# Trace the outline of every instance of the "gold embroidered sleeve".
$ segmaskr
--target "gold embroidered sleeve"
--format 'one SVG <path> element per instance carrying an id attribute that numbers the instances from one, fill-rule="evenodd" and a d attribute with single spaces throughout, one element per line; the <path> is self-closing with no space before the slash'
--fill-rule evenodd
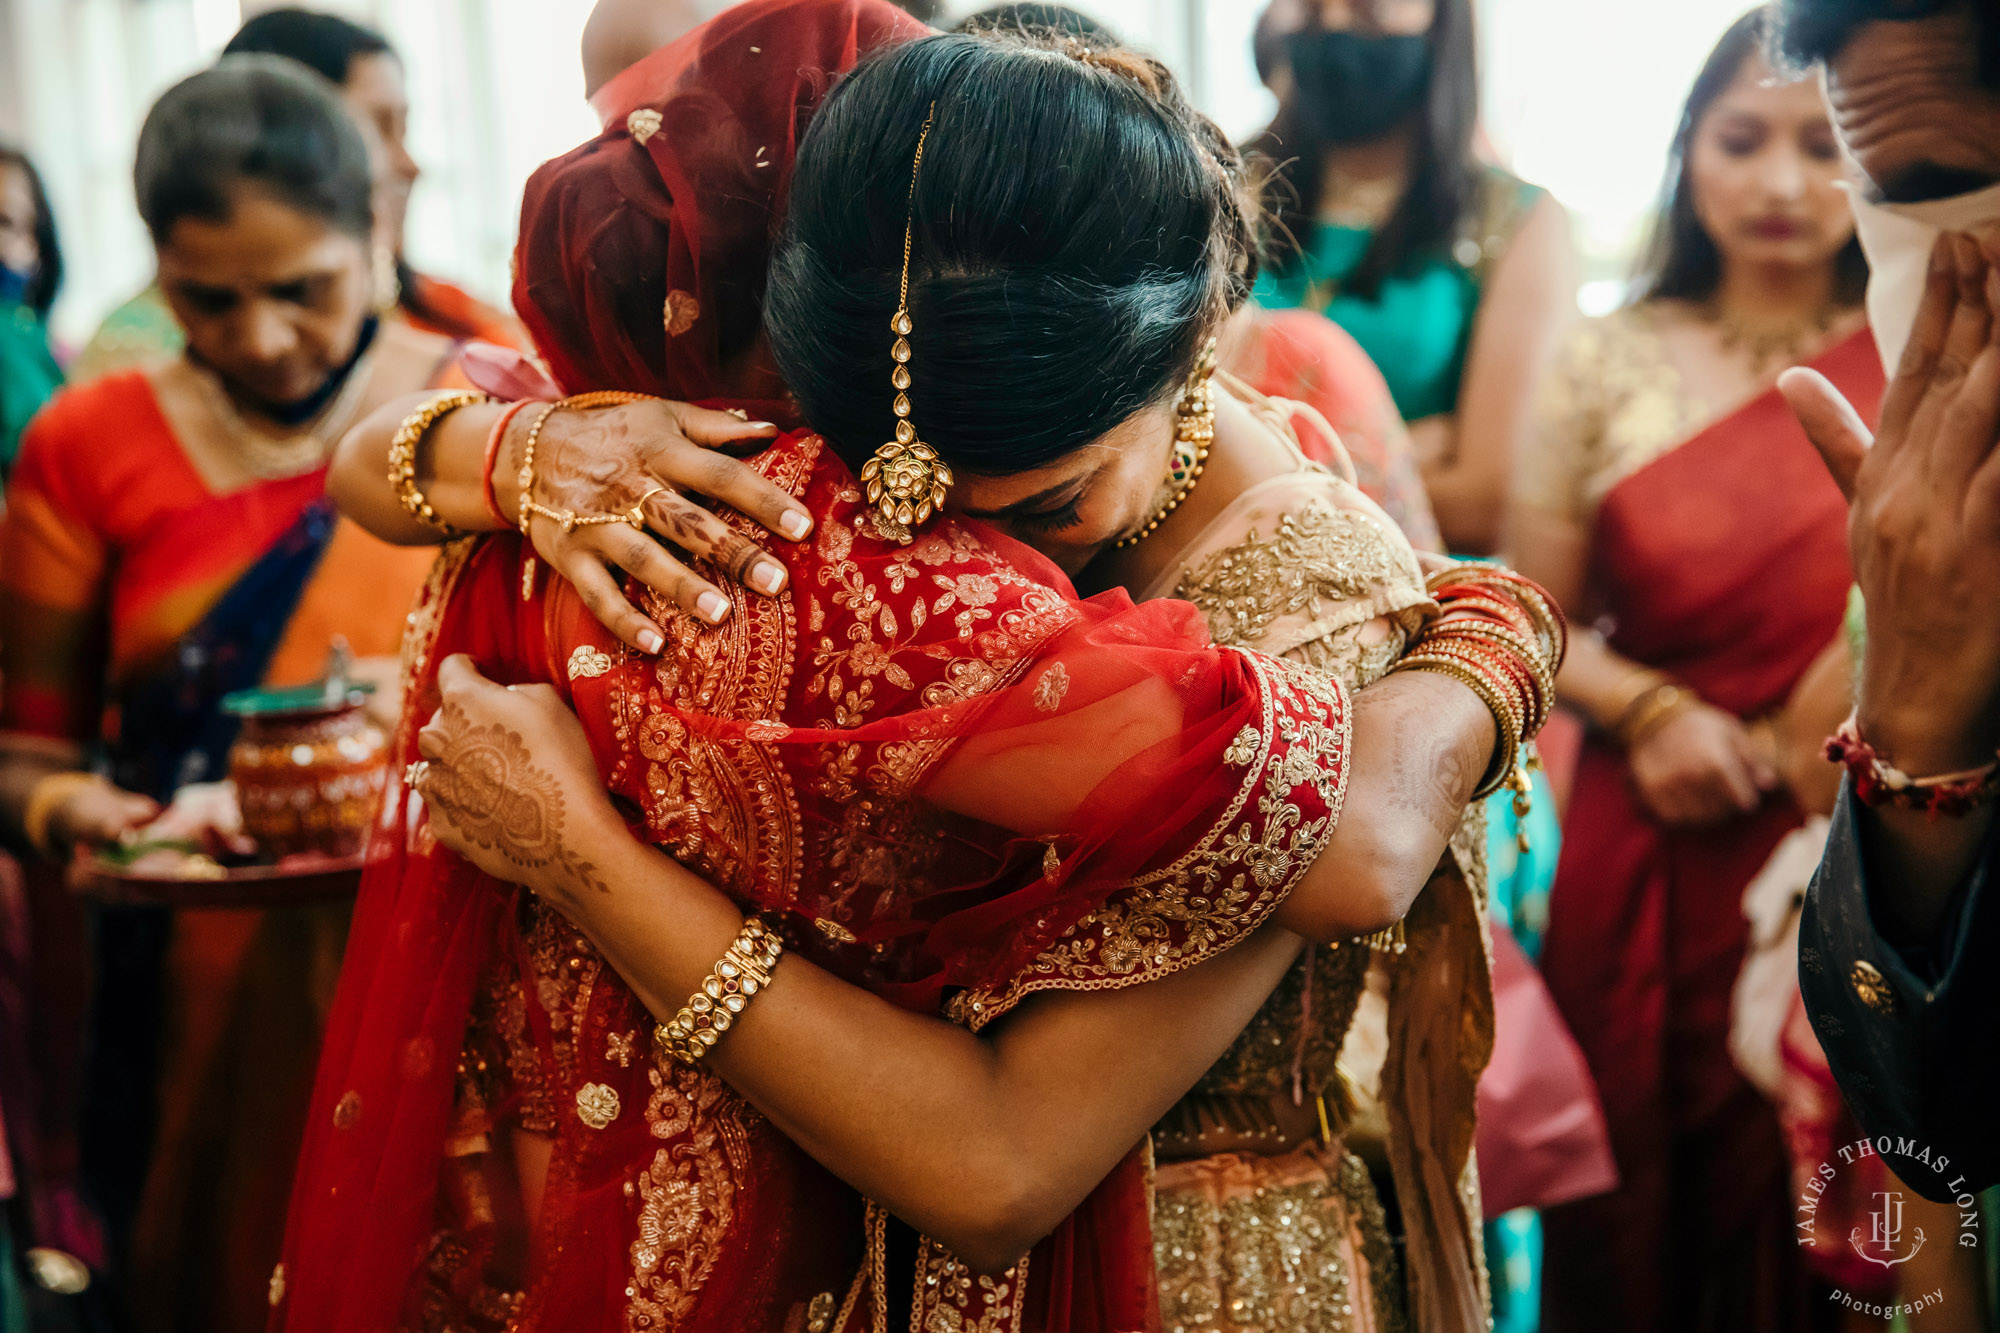
<path id="1" fill-rule="evenodd" d="M 1351 690 L 1377 679 L 1399 657 L 1406 642 L 1433 609 L 1413 550 L 1404 538 L 1363 507 L 1341 503 L 1344 484 L 1313 474 L 1301 474 L 1301 496 L 1265 531 L 1254 525 L 1239 541 L 1203 555 L 1183 574 L 1174 594 L 1202 609 L 1216 642 L 1282 656 L 1333 677 Z"/>
<path id="2" fill-rule="evenodd" d="M 1519 504 L 1580 523 L 1586 520 L 1585 482 L 1596 466 L 1595 459 L 1604 431 L 1603 379 L 1608 335 L 1603 321 L 1593 320 L 1573 329 L 1547 374 L 1536 399 L 1532 427 L 1518 462 L 1513 495 Z"/>

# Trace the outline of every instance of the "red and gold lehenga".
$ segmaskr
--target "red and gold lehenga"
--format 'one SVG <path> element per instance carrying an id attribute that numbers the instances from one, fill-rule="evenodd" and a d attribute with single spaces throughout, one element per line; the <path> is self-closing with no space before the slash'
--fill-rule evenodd
<path id="1" fill-rule="evenodd" d="M 1325 844 L 1338 814 L 1346 776 L 1347 692 L 1324 673 L 1211 641 L 1186 604 L 1077 597 L 1037 554 L 976 526 L 938 523 L 905 548 L 878 534 L 847 469 L 813 434 L 794 430 L 756 460 L 765 474 L 805 500 L 820 524 L 811 543 L 780 548 L 791 582 L 781 599 L 741 598 L 719 629 L 652 605 L 671 642 L 658 659 L 626 654 L 559 584 L 522 603 L 523 551 L 512 536 L 454 548 L 441 563 L 405 646 L 409 694 L 401 758 L 435 702 L 435 663 L 462 650 L 500 680 L 550 680 L 579 711 L 610 784 L 640 812 L 634 828 L 774 922 L 795 951 L 903 1006 L 983 1026 L 1038 990 L 1127 987 L 1212 958 L 1270 916 Z M 681 1066 L 655 1052 L 650 1017 L 584 938 L 547 905 L 439 850 L 400 789 L 386 808 L 355 920 L 272 1302 L 281 1329 L 814 1330 L 896 1327 L 1123 1333 L 1156 1320 L 1146 1155 L 1136 1150 L 1058 1230 L 1004 1277 L 982 1277 L 892 1221 L 812 1163 L 706 1068 Z M 757 280 L 798 130 L 833 69 L 914 26 L 878 0 L 752 0 L 645 63 L 647 105 L 699 133 L 654 134 L 640 116 L 538 173 L 525 203 L 517 305 L 566 388 L 644 388 L 669 397 L 752 404 L 781 421 L 778 380 L 756 341 Z M 532 1226 L 509 1141 L 542 1142 L 551 1157 Z M 947 775 L 983 796 L 932 804 Z"/>
<path id="2" fill-rule="evenodd" d="M 1788 1162 L 1775 1115 L 1727 1053 L 1730 999 L 1749 941 L 1742 892 L 1803 815 L 1787 795 L 1772 795 L 1756 811 L 1707 828 L 1666 828 L 1647 816 L 1629 779 L 1627 756 L 1605 736 L 1593 735 L 1584 747 L 1569 808 L 1542 969 L 1597 1079 L 1622 1184 L 1611 1193 L 1548 1211 L 1545 1322 L 1550 1329 L 1794 1329 L 1810 1322 L 1788 1188 Z M 1775 389 L 1710 422 L 1680 384 L 1647 305 L 1596 320 L 1577 331 L 1551 383 L 1547 428 L 1526 473 L 1522 500 L 1589 533 L 1590 606 L 1616 652 L 1692 687 L 1708 702 L 1748 720 L 1776 712 L 1840 627 L 1851 580 L 1845 537 L 1846 504 Z M 1876 349 L 1865 329 L 1843 339 L 1812 361 L 1872 420 L 1883 386 Z"/>

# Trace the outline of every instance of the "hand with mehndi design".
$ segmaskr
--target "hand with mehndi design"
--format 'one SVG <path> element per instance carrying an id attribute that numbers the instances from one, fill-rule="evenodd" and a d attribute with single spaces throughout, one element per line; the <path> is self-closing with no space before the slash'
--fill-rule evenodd
<path id="1" fill-rule="evenodd" d="M 623 524 L 596 524 L 569 529 L 546 517 L 531 518 L 529 536 L 540 558 L 575 586 L 589 611 L 627 645 L 656 653 L 665 640 L 660 628 L 630 604 L 612 568 L 621 569 L 668 600 L 711 624 L 727 616 L 730 602 L 713 584 L 688 567 L 686 556 L 705 560 L 731 581 L 768 596 L 784 590 L 786 570 L 762 548 L 687 496 L 703 496 L 731 505 L 788 540 L 801 540 L 811 531 L 811 518 L 798 503 L 723 448 L 763 448 L 776 428 L 684 404 L 648 399 L 580 410 L 564 407 L 548 415 L 536 447 L 534 501 L 552 510 L 586 514 L 624 513 L 641 504 L 648 532 Z M 529 407 L 514 417 L 504 451 L 515 465 L 495 468 L 495 497 L 503 513 L 519 512 L 519 458 L 540 409 Z"/>
<path id="2" fill-rule="evenodd" d="M 573 903 L 587 890 L 606 892 L 607 884 L 583 850 L 608 838 L 629 839 L 629 834 L 606 791 L 581 725 L 548 684 L 503 687 L 482 675 L 466 655 L 445 658 L 437 676 L 443 704 L 417 735 L 423 762 L 415 767 L 410 781 L 424 802 L 436 841 L 496 878 L 524 885 L 554 900 Z"/>
<path id="3" fill-rule="evenodd" d="M 714 584 L 690 568 L 696 558 L 760 595 L 775 595 L 785 587 L 785 568 L 765 547 L 719 520 L 705 505 L 734 507 L 782 540 L 802 540 L 812 531 L 812 518 L 802 505 L 733 453 L 761 450 L 776 436 L 776 426 L 682 403 L 650 399 L 591 408 L 563 407 L 549 413 L 536 445 L 534 500 L 554 511 L 588 515 L 621 515 L 642 504 L 645 532 L 621 522 L 564 527 L 550 518 L 532 520 L 529 536 L 541 561 L 576 586 L 590 611 L 626 645 L 647 653 L 661 650 L 664 630 L 632 605 L 615 570 L 623 570 L 690 614 L 714 624 L 728 614 L 730 602 Z M 509 418 L 492 467 L 493 505 L 489 506 L 483 483 L 488 439 L 510 406 L 493 401 L 461 407 L 436 421 L 425 434 L 419 456 L 418 483 L 440 521 L 460 533 L 493 532 L 511 528 L 520 508 L 519 479 L 527 438 L 546 405 L 529 402 Z M 343 513 L 382 540 L 405 545 L 439 544 L 446 532 L 407 513 L 388 475 L 392 442 L 407 416 L 431 399 L 426 393 L 390 401 L 361 421 L 340 441 L 327 484 Z"/>

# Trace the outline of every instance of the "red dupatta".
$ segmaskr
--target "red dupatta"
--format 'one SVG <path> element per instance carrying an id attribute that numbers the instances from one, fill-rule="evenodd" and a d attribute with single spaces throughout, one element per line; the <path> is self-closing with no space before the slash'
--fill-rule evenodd
<path id="1" fill-rule="evenodd" d="M 435 705 L 434 663 L 464 650 L 499 680 L 550 680 L 571 695 L 612 785 L 644 812 L 639 829 L 777 923 L 793 949 L 907 1007 L 985 1022 L 1036 989 L 1131 985 L 1210 958 L 1269 916 L 1331 833 L 1345 779 L 1346 701 L 1332 683 L 1255 655 L 1213 648 L 1191 608 L 1108 596 L 1078 603 L 1061 574 L 1029 550 L 972 525 L 938 524 L 907 548 L 876 533 L 849 472 L 811 434 L 793 433 L 757 461 L 819 516 L 815 540 L 776 552 L 792 569 L 785 598 L 743 598 L 716 630 L 653 604 L 673 642 L 660 659 L 630 659 L 559 585 L 521 607 L 517 540 L 496 538 L 445 559 L 411 636 L 402 759 L 414 758 L 414 727 Z M 709 1073 L 657 1058 L 648 1015 L 584 940 L 549 910 L 437 850 L 401 788 L 392 793 L 357 912 L 274 1296 L 281 1328 L 820 1329 L 957 1318 L 988 1328 L 1110 1333 L 1154 1324 L 1144 1165 L 1135 1155 L 1019 1270 L 995 1282 L 975 1277 L 935 1245 L 871 1221 L 865 1268 L 860 1204 Z M 662 130 L 642 116 L 543 169 L 527 192 L 517 291 L 524 317 L 567 388 L 634 387 L 699 399 L 779 391 L 753 325 L 731 302 L 759 285 L 714 265 L 761 266 L 800 120 L 866 36 L 910 28 L 869 0 L 758 0 L 700 30 L 647 65 L 663 81 Z M 509 1172 L 498 1133 L 518 1124 L 553 1142 L 540 1223 L 523 1247 L 509 1245 Z M 749 54 L 786 73 L 775 90 L 742 81 Z"/>

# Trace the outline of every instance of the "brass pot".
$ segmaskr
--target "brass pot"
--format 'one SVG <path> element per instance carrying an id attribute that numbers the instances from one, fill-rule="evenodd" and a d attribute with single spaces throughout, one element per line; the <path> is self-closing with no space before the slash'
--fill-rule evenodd
<path id="1" fill-rule="evenodd" d="M 388 739 L 366 716 L 364 690 L 311 686 L 300 689 L 253 691 L 231 697 L 224 706 L 241 718 L 241 731 L 230 755 L 230 774 L 241 810 L 244 830 L 269 856 L 280 857 L 309 852 L 344 858 L 360 854 L 387 777 Z"/>

